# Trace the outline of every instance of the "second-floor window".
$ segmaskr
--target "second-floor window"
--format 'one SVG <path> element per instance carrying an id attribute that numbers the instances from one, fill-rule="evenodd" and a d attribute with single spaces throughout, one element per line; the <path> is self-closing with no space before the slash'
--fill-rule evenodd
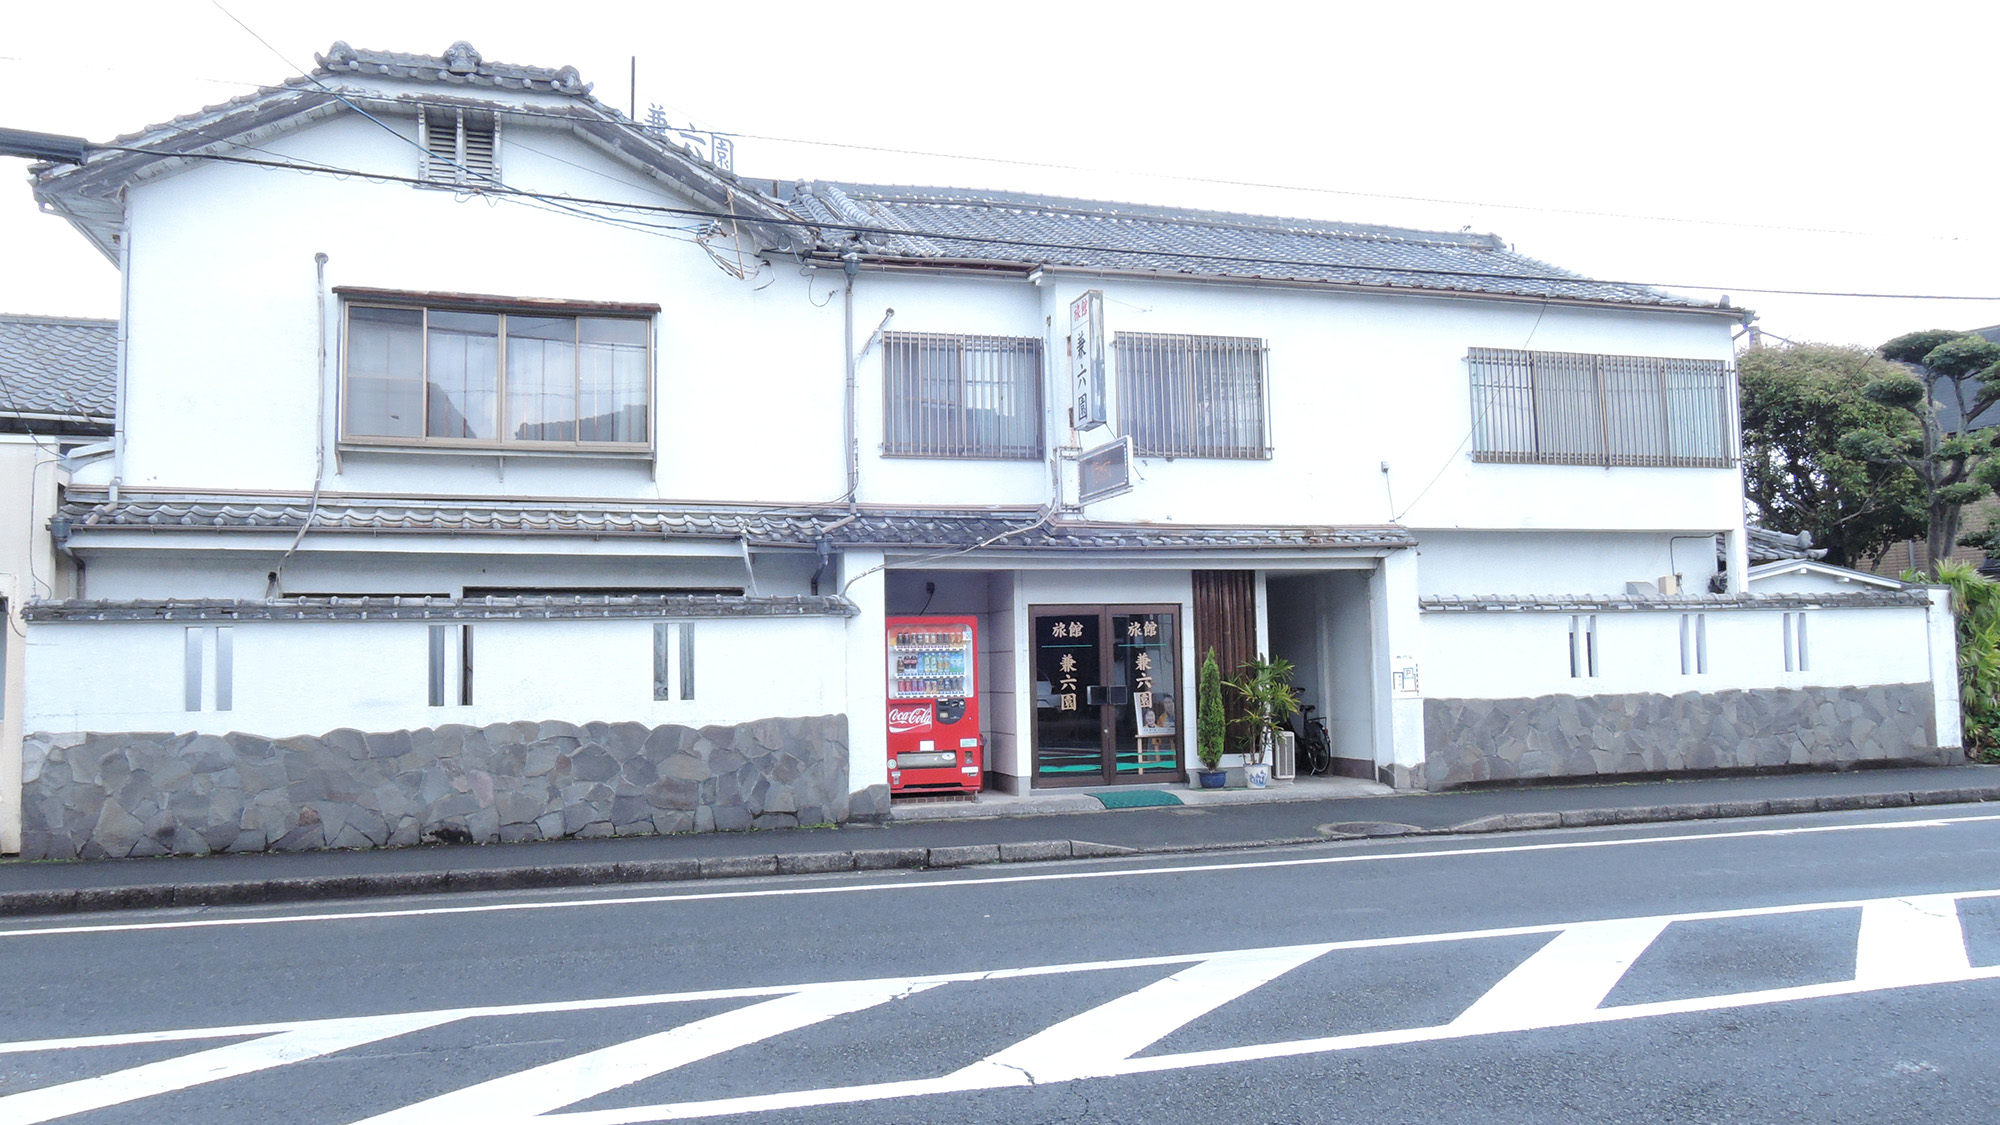
<path id="1" fill-rule="evenodd" d="M 1119 333 L 1114 341 L 1120 431 L 1133 437 L 1135 452 L 1142 456 L 1213 458 L 1262 458 L 1269 455 L 1266 426 L 1265 347 L 1261 339 L 1145 333 Z"/>
<path id="2" fill-rule="evenodd" d="M 650 317 L 634 315 L 561 315 L 490 308 L 351 302 L 346 305 L 342 439 L 367 444 L 484 448 L 644 450 L 650 446 Z"/>
<path id="3" fill-rule="evenodd" d="M 884 335 L 885 413 L 884 453 L 893 456 L 976 459 L 1039 460 L 1042 456 L 1042 342 L 1034 338 L 925 333 L 888 333 Z"/>
<path id="4" fill-rule="evenodd" d="M 1724 361 L 1476 348 L 1468 350 L 1473 414 L 1474 461 L 1607 466 L 1730 467 L 1736 455 L 1731 406 L 1733 391 L 1730 366 Z"/>

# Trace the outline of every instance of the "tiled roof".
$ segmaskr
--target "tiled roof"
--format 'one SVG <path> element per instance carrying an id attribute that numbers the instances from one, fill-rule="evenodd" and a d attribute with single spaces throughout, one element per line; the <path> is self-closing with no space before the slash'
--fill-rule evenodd
<path id="1" fill-rule="evenodd" d="M 358 49 L 336 42 L 313 72 L 114 138 L 79 166 L 31 165 L 37 199 L 66 216 L 109 257 L 117 259 L 113 235 L 124 211 L 120 190 L 134 179 L 189 161 L 179 154 L 242 156 L 246 138 L 262 139 L 335 114 L 354 112 L 349 103 L 358 102 L 379 112 L 384 101 L 370 79 L 394 79 L 461 88 L 460 103 L 483 91 L 556 94 L 568 101 L 542 105 L 533 112 L 670 181 L 705 208 L 741 218 L 770 245 L 787 247 L 801 240 L 796 218 L 768 195 L 669 139 L 648 132 L 615 107 L 596 99 L 573 67 L 547 68 L 485 61 L 470 45 L 459 41 L 439 56 Z M 490 95 L 483 100 L 504 112 L 514 99 Z M 426 96 L 398 95 L 388 101 L 422 102 Z"/>
<path id="2" fill-rule="evenodd" d="M 1415 544 L 1401 527 L 1221 527 L 1042 520 L 1036 510 L 885 509 L 704 507 L 631 504 L 536 503 L 531 501 L 436 501 L 324 496 L 312 520 L 313 533 L 625 537 L 742 540 L 759 547 L 810 547 L 823 540 L 839 547 L 962 548 L 984 543 L 983 550 L 1087 551 L 1398 548 Z M 251 497 L 123 492 L 114 506 L 104 490 L 68 489 L 56 518 L 65 521 L 72 537 L 99 531 L 293 531 L 304 525 L 311 505 L 307 496 Z"/>
<path id="3" fill-rule="evenodd" d="M 1860 592 L 1746 594 L 1738 595 L 1434 595 L 1419 598 L 1420 611 L 1430 613 L 1525 612 L 1555 612 L 1559 613 L 1641 611 L 1697 612 L 1706 610 L 1828 608 L 1843 607 L 1928 606 L 1930 597 L 1924 589 L 1914 588 Z"/>
<path id="4" fill-rule="evenodd" d="M 54 601 L 30 602 L 23 614 L 30 622 L 235 621 L 330 620 L 558 620 L 673 617 L 715 618 L 739 617 L 855 616 L 859 608 L 841 596 L 631 595 L 535 595 L 468 598 L 372 596 L 360 597 L 301 597 L 256 601 L 227 599 Z"/>
<path id="5" fill-rule="evenodd" d="M 68 418 L 87 427 L 106 427 L 115 414 L 117 354 L 117 322 L 106 320 L 0 314 L 0 414 L 48 415 Z"/>
<path id="6" fill-rule="evenodd" d="M 434 57 L 412 53 L 357 49 L 337 40 L 325 54 L 314 57 L 323 73 L 348 73 L 507 89 L 531 90 L 581 96 L 590 94 L 592 84 L 584 82 L 574 66 L 551 68 L 489 62 L 469 43 L 461 40 L 452 44 L 442 55 Z"/>
<path id="7" fill-rule="evenodd" d="M 1513 252 L 1495 235 L 1442 232 L 951 188 L 870 186 L 807 181 L 794 185 L 785 201 L 804 217 L 825 227 L 827 249 L 856 248 L 867 256 L 890 259 L 971 261 L 1096 270 L 1506 295 L 1654 306 L 1717 307 L 1643 286 L 1594 281 Z"/>
<path id="8" fill-rule="evenodd" d="M 1749 560 L 1752 565 L 1794 559 L 1821 559 L 1828 553 L 1826 549 L 1812 547 L 1812 538 L 1809 533 L 1789 534 L 1770 530 L 1750 524 L 1746 529 L 1746 544 Z"/>

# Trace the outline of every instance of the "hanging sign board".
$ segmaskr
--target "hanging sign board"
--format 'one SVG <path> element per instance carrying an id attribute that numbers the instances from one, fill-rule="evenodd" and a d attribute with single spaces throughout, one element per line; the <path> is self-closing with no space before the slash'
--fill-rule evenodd
<path id="1" fill-rule="evenodd" d="M 1132 490 L 1132 440 L 1129 435 L 1078 456 L 1079 503 L 1086 503 L 1123 494 Z"/>
<path id="2" fill-rule="evenodd" d="M 1101 291 L 1091 290 L 1071 302 L 1069 343 L 1070 401 L 1074 429 L 1082 432 L 1107 423 L 1103 319 L 1103 296 Z"/>

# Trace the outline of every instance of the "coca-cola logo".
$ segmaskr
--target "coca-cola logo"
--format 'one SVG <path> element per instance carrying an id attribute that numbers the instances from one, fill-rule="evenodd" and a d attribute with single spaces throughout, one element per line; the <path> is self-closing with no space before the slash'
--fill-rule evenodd
<path id="1" fill-rule="evenodd" d="M 933 721 L 931 704 L 925 703 L 907 707 L 891 707 L 888 712 L 888 728 L 891 733 L 906 733 L 931 730 Z"/>

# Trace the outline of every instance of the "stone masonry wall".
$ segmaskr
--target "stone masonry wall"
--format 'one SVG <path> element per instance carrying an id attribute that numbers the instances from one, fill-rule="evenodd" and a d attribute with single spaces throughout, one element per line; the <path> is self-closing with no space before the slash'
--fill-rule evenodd
<path id="1" fill-rule="evenodd" d="M 888 812 L 885 788 L 849 795 L 846 718 L 836 715 L 695 728 L 621 723 L 520 722 L 479 727 L 454 725 L 384 733 L 337 730 L 322 736 L 271 739 L 245 734 L 31 733 L 24 745 L 24 858 L 59 858 L 403 846 L 433 840 L 476 843 L 777 827 L 879 818 Z"/>
<path id="2" fill-rule="evenodd" d="M 1477 782 L 1554 777 L 1803 766 L 1835 766 L 1866 762 L 1945 764 L 1963 760 L 1961 752 L 1937 748 L 1931 684 L 1918 683 L 1864 687 L 1815 687 L 1788 689 L 1494 699 L 1426 699 L 1424 788 L 1440 789 Z"/>

